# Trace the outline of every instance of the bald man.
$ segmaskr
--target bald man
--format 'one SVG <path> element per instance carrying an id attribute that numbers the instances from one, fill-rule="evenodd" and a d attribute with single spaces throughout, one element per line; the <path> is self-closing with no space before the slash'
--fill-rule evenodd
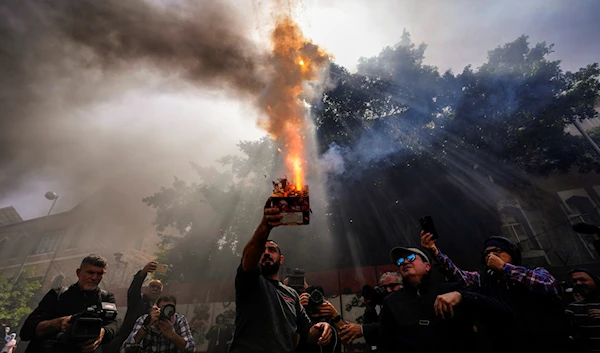
<path id="1" fill-rule="evenodd" d="M 150 310 L 163 291 L 163 283 L 159 280 L 152 280 L 142 295 L 142 285 L 148 274 L 155 272 L 158 264 L 157 262 L 152 261 L 145 265 L 145 267 L 136 274 L 128 290 L 127 301 L 127 311 L 121 327 L 116 338 L 111 343 L 109 347 L 103 348 L 106 353 L 118 353 L 122 343 L 126 340 L 133 328 L 137 319 L 141 316 L 149 313 Z"/>

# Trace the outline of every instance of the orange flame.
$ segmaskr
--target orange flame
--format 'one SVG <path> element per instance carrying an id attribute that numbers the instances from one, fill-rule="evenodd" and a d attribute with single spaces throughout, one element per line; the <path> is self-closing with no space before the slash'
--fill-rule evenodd
<path id="1" fill-rule="evenodd" d="M 305 177 L 305 162 L 304 137 L 308 132 L 309 126 L 302 100 L 307 96 L 303 89 L 303 83 L 317 80 L 328 59 L 328 55 L 320 48 L 304 37 L 299 27 L 287 14 L 278 19 L 271 35 L 273 47 L 271 55 L 271 63 L 274 69 L 273 77 L 261 98 L 261 107 L 267 107 L 266 113 L 269 118 L 259 121 L 259 125 L 267 130 L 277 142 L 286 146 L 286 150 L 282 152 L 285 158 L 287 168 L 293 173 L 296 190 L 302 190 Z"/>

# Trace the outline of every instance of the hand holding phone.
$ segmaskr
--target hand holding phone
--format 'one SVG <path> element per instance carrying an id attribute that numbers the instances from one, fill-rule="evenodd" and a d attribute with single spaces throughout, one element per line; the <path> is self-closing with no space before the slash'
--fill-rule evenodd
<path id="1" fill-rule="evenodd" d="M 167 272 L 169 266 L 164 264 L 157 263 L 155 272 L 157 273 L 164 274 Z"/>
<path id="2" fill-rule="evenodd" d="M 432 238 L 430 239 L 434 240 L 438 239 L 438 234 L 434 225 L 432 217 L 429 215 L 420 218 L 420 222 L 422 229 L 425 233 L 429 233 L 432 234 Z"/>

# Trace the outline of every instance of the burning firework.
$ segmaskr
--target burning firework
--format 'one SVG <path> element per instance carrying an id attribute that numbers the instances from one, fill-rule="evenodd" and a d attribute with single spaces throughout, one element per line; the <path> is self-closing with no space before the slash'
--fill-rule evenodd
<path id="1" fill-rule="evenodd" d="M 305 186 L 305 151 L 304 144 L 310 126 L 303 100 L 308 96 L 304 89 L 307 82 L 313 82 L 319 79 L 329 59 L 327 54 L 320 48 L 304 37 L 299 27 L 290 16 L 284 15 L 278 20 L 271 36 L 273 46 L 271 58 L 271 63 L 273 70 L 272 77 L 259 101 L 260 106 L 266 107 L 267 118 L 259 121 L 259 125 L 269 132 L 272 137 L 281 145 L 286 147 L 281 152 L 284 156 L 287 168 L 292 172 L 294 177 L 293 182 L 296 191 L 301 191 Z"/>
<path id="2" fill-rule="evenodd" d="M 302 225 L 309 224 L 310 220 L 309 190 L 307 185 L 302 189 L 298 189 L 293 183 L 289 183 L 286 178 L 283 178 L 273 183 L 273 194 L 272 194 L 270 207 L 278 207 L 283 215 L 281 222 L 284 225 Z"/>

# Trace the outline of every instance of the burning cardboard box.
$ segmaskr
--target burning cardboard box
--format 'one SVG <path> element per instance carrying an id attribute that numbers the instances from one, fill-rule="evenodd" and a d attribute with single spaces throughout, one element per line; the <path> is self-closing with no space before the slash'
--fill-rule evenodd
<path id="1" fill-rule="evenodd" d="M 281 221 L 282 225 L 308 225 L 310 221 L 309 189 L 306 185 L 299 191 L 293 182 L 288 182 L 287 178 L 283 178 L 273 182 L 273 191 L 271 199 L 271 207 L 277 207 L 281 210 L 283 217 Z"/>

